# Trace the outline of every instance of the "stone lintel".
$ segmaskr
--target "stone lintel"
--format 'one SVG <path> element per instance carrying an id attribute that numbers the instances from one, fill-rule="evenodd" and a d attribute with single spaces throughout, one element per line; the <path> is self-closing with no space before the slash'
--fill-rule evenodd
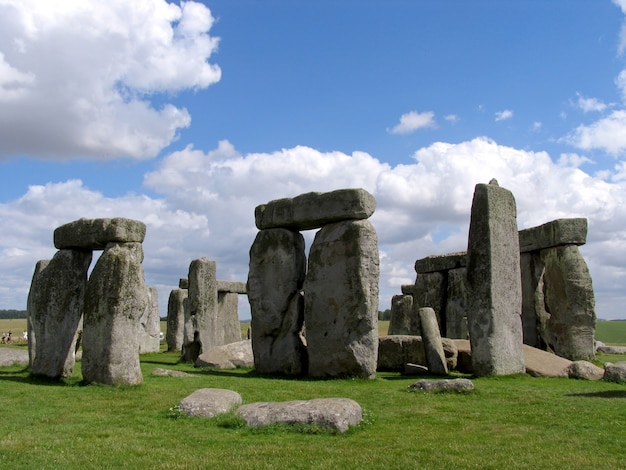
<path id="1" fill-rule="evenodd" d="M 242 294 L 247 294 L 247 286 L 245 282 L 231 281 L 223 281 L 217 280 L 217 291 L 222 292 Z"/>
<path id="2" fill-rule="evenodd" d="M 295 230 L 308 230 L 318 228 L 330 223 L 347 220 L 359 220 L 369 218 L 375 210 L 376 202 L 373 196 L 365 190 L 360 188 L 352 188 L 350 189 L 342 189 L 324 193 L 316 192 L 306 193 L 293 198 L 287 198 L 270 201 L 266 204 L 257 206 L 255 210 L 255 224 L 259 230 L 274 228 L 285 228 Z"/>
<path id="3" fill-rule="evenodd" d="M 443 255 L 433 255 L 420 259 L 415 262 L 415 269 L 416 273 L 426 273 L 442 271 L 446 271 L 467 266 L 467 252 L 457 252 Z"/>
<path id="4" fill-rule="evenodd" d="M 76 249 L 103 250 L 109 242 L 115 242 L 120 243 L 135 242 L 142 243 L 145 237 L 146 231 L 146 226 L 143 222 L 136 220 L 124 218 L 108 218 L 88 219 L 82 218 L 75 221 L 62 225 L 55 229 L 54 234 L 54 244 L 57 249 Z"/>
<path id="5" fill-rule="evenodd" d="M 539 226 L 519 231 L 520 253 L 540 250 L 542 249 L 565 245 L 582 245 L 586 243 L 586 239 L 588 227 L 588 223 L 586 218 L 569 218 L 565 219 L 558 219 Z"/>
<path id="6" fill-rule="evenodd" d="M 407 295 L 413 295 L 415 290 L 415 284 L 407 284 L 401 286 L 401 290 L 402 294 Z"/>

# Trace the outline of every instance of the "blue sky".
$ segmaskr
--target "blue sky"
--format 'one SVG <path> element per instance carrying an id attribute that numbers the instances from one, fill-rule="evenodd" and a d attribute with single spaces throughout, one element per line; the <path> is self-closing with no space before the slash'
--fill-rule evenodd
<path id="1" fill-rule="evenodd" d="M 54 8 L 46 0 L 0 0 L 0 308 L 24 308 L 34 264 L 53 255 L 52 234 L 55 227 L 75 219 L 122 216 L 145 221 L 149 230 L 144 244 L 146 281 L 158 287 L 163 316 L 168 294 L 186 274 L 190 260 L 204 256 L 217 260 L 219 279 L 246 280 L 249 248 L 255 236 L 254 207 L 273 199 L 349 187 L 363 187 L 375 195 L 379 206 L 372 219 L 378 233 L 381 256 L 381 309 L 388 308 L 400 285 L 414 281 L 413 261 L 426 255 L 465 250 L 473 187 L 494 177 L 516 195 L 520 230 L 561 217 L 588 217 L 589 241 L 582 249 L 594 280 L 599 318 L 624 318 L 626 239 L 626 111 L 625 0 L 515 1 L 283 1 L 223 0 L 169 4 L 162 0 L 55 2 Z"/>

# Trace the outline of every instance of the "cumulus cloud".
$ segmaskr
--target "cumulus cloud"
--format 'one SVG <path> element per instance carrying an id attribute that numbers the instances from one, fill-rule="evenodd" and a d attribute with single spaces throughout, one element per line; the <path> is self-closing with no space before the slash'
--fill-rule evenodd
<path id="1" fill-rule="evenodd" d="M 585 150 L 600 149 L 612 155 L 617 156 L 623 153 L 626 148 L 626 110 L 615 110 L 607 116 L 589 125 L 580 125 L 569 134 L 565 139 L 566 142 L 580 149 Z"/>
<path id="2" fill-rule="evenodd" d="M 585 97 L 577 93 L 578 100 L 577 98 L 576 106 L 584 112 L 600 112 L 605 110 L 609 106 L 596 98 L 591 98 Z"/>
<path id="3" fill-rule="evenodd" d="M 459 116 L 455 114 L 449 114 L 444 117 L 445 120 L 452 123 L 455 123 L 459 121 Z"/>
<path id="4" fill-rule="evenodd" d="M 415 111 L 411 111 L 411 112 L 404 114 L 400 117 L 400 122 L 388 132 L 395 134 L 409 134 L 421 128 L 435 127 L 434 113 L 430 111 L 419 113 Z"/>
<path id="5" fill-rule="evenodd" d="M 500 111 L 495 113 L 495 120 L 496 122 L 510 119 L 513 117 L 513 111 L 511 110 L 505 109 L 507 110 Z"/>
<path id="6" fill-rule="evenodd" d="M 191 1 L 178 5 L 161 0 L 110 0 L 103 2 L 97 0 L 46 2 L 35 0 L 0 0 L 0 156 L 31 155 L 40 158 L 151 158 L 176 139 L 178 130 L 189 125 L 191 118 L 188 112 L 171 104 L 156 105 L 151 100 L 158 94 L 169 94 L 188 89 L 203 89 L 220 80 L 220 68 L 208 62 L 219 41 L 208 34 L 214 20 L 205 5 Z"/>

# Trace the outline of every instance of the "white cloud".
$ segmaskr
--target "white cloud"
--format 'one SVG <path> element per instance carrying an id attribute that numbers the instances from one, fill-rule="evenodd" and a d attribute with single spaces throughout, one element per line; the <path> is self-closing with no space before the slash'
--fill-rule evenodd
<path id="1" fill-rule="evenodd" d="M 510 119 L 513 117 L 513 111 L 511 110 L 505 109 L 507 110 L 500 111 L 495 113 L 495 120 L 496 122 Z"/>
<path id="2" fill-rule="evenodd" d="M 605 110 L 609 106 L 596 98 L 588 98 L 581 95 L 577 94 L 578 98 L 576 104 L 576 106 L 584 112 L 600 112 Z"/>
<path id="3" fill-rule="evenodd" d="M 585 150 L 600 149 L 608 153 L 616 156 L 622 154 L 626 148 L 626 110 L 616 110 L 607 116 L 589 125 L 580 125 L 565 138 L 566 142 L 580 149 Z"/>
<path id="4" fill-rule="evenodd" d="M 531 132 L 536 132 L 542 129 L 542 123 L 538 121 L 534 121 L 531 127 Z"/>
<path id="5" fill-rule="evenodd" d="M 449 114 L 444 117 L 445 120 L 449 122 L 454 123 L 458 122 L 460 118 L 455 114 Z"/>
<path id="6" fill-rule="evenodd" d="M 208 35 L 213 19 L 209 10 L 202 4 L 190 1 L 177 5 L 161 0 L 108 0 L 104 2 L 96 0 L 48 2 L 40 0 L 0 0 L 0 142 L 0 156 L 31 155 L 41 158 L 151 158 L 176 138 L 178 129 L 189 126 L 191 119 L 187 111 L 168 104 L 156 106 L 150 100 L 156 94 L 204 88 L 220 80 L 220 68 L 207 62 L 217 47 L 217 39 Z"/>
<path id="7" fill-rule="evenodd" d="M 349 187 L 363 187 L 376 197 L 377 209 L 371 220 L 378 232 L 381 257 L 381 309 L 389 308 L 391 296 L 400 293 L 400 285 L 415 280 L 413 265 L 416 259 L 429 255 L 464 250 L 466 246 L 472 195 L 476 183 L 485 183 L 494 177 L 516 197 L 520 230 L 562 217 L 588 217 L 590 227 L 587 246 L 582 248 L 594 278 L 599 315 L 606 318 L 625 316 L 617 310 L 623 290 L 626 270 L 621 261 L 626 257 L 626 179 L 623 165 L 615 167 L 613 181 L 591 176 L 577 167 L 585 157 L 563 156 L 556 165 L 547 153 L 525 151 L 500 145 L 485 137 L 455 144 L 439 142 L 416 151 L 414 163 L 392 167 L 365 153 L 322 152 L 301 146 L 270 153 L 241 154 L 227 141 L 220 142 L 217 148 L 206 153 L 189 147 L 167 156 L 156 170 L 146 175 L 144 184 L 163 195 L 159 200 L 136 194 L 109 198 L 74 181 L 30 187 L 27 193 L 17 200 L 0 204 L 0 308 L 19 308 L 24 306 L 35 261 L 53 256 L 52 232 L 56 226 L 81 217 L 105 217 L 122 216 L 143 220 L 148 225 L 144 265 L 148 282 L 158 286 L 163 316 L 169 292 L 186 273 L 191 260 L 204 256 L 217 260 L 219 279 L 246 281 L 248 253 L 257 231 L 254 225 L 254 207 L 273 199 L 293 196 L 310 191 L 326 191 Z"/>
<path id="8" fill-rule="evenodd" d="M 433 127 L 435 126 L 434 117 L 434 113 L 430 111 L 421 113 L 412 110 L 411 112 L 404 114 L 400 118 L 400 122 L 388 132 L 395 134 L 409 134 L 421 128 Z"/>

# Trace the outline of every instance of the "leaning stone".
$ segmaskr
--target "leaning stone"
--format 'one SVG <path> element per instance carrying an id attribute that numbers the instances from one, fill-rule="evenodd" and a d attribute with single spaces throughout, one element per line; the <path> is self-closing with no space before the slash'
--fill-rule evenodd
<path id="1" fill-rule="evenodd" d="M 519 231 L 519 240 L 520 252 L 536 251 L 557 246 L 570 245 L 585 245 L 588 228 L 588 223 L 586 218 L 570 218 L 568 219 L 558 219 L 539 226 Z"/>
<path id="2" fill-rule="evenodd" d="M 420 321 L 425 354 L 428 368 L 431 374 L 438 375 L 448 375 L 448 369 L 438 325 L 434 310 L 428 307 L 418 309 L 418 314 Z"/>
<path id="3" fill-rule="evenodd" d="M 391 315 L 388 330 L 388 335 L 407 335 L 411 334 L 411 326 L 414 322 L 412 313 L 413 297 L 410 295 L 396 295 L 392 297 L 391 304 Z"/>
<path id="4" fill-rule="evenodd" d="M 401 335 L 388 335 L 379 337 L 378 361 L 377 370 L 382 371 L 402 371 L 407 363 L 411 363 L 425 366 L 426 364 L 424 349 L 421 336 Z"/>
<path id="5" fill-rule="evenodd" d="M 597 346 L 596 349 L 597 352 L 607 354 L 626 354 L 626 347 L 622 346 L 613 346 L 603 345 L 601 346 Z"/>
<path id="6" fill-rule="evenodd" d="M 539 377 L 567 377 L 567 370 L 570 366 L 572 361 L 556 355 L 550 352 L 538 349 L 527 345 L 523 345 L 524 357 L 526 373 L 532 376 Z"/>
<path id="7" fill-rule="evenodd" d="M 519 240 L 517 228 L 515 200 L 511 192 L 493 183 L 487 184 L 476 184 L 472 205 L 468 246 L 468 265 L 467 270 L 468 292 L 468 327 L 472 351 L 473 372 L 479 376 L 492 375 L 506 375 L 524 372 L 524 357 L 522 349 L 523 342 L 521 316 L 522 303 Z"/>
<path id="8" fill-rule="evenodd" d="M 85 219 L 83 218 L 58 227 L 54 232 L 54 244 L 56 248 L 61 249 L 71 248 L 97 250 L 103 250 L 107 244 L 112 242 L 121 243 L 134 242 L 141 243 L 145 239 L 146 227 L 144 223 L 140 221 L 124 218 L 98 219 Z"/>
<path id="9" fill-rule="evenodd" d="M 88 383 L 94 382 L 111 385 L 139 385 L 142 381 L 139 354 L 138 336 L 139 332 L 139 318 L 144 311 L 148 302 L 143 267 L 143 252 L 141 243 L 110 243 L 98 260 L 89 279 L 86 292 L 82 342 L 83 346 L 82 367 L 83 378 Z"/>
<path id="10" fill-rule="evenodd" d="M 32 286 L 35 282 L 35 280 L 39 275 L 47 266 L 51 260 L 40 260 L 36 263 L 31 283 L 31 289 L 30 289 L 27 301 L 27 324 L 28 346 L 29 361 L 28 364 L 31 369 L 36 355 L 36 335 L 34 323 L 34 319 L 32 315 L 33 309 L 34 306 L 31 306 L 31 298 L 35 295 Z M 34 301 L 33 297 L 32 301 Z"/>
<path id="11" fill-rule="evenodd" d="M 424 379 L 416 382 L 408 387 L 408 391 L 415 391 L 420 390 L 430 392 L 469 392 L 475 389 L 472 380 L 461 378 L 456 379 L 440 379 L 442 380 Z"/>
<path id="12" fill-rule="evenodd" d="M 152 372 L 153 377 L 154 376 L 167 376 L 172 377 L 183 378 L 194 377 L 194 375 L 182 371 L 172 370 L 160 368 L 155 368 Z"/>
<path id="13" fill-rule="evenodd" d="M 317 232 L 309 254 L 308 271 L 304 284 L 304 304 L 307 346 L 309 359 L 309 375 L 315 377 L 331 377 L 350 376 L 373 378 L 376 372 L 378 347 L 378 299 L 379 259 L 376 230 L 368 220 L 359 220 L 333 223 L 325 226 Z"/>
<path id="14" fill-rule="evenodd" d="M 449 271 L 447 270 L 462 268 L 467 266 L 467 252 L 459 252 L 441 255 L 433 255 L 417 260 L 414 266 L 416 273 L 426 273 L 442 271 Z"/>
<path id="15" fill-rule="evenodd" d="M 147 297 L 148 301 L 145 309 L 139 320 L 140 324 L 139 333 L 139 354 L 160 352 L 160 317 L 158 301 L 158 292 L 155 286 L 146 286 L 147 292 Z"/>
<path id="16" fill-rule="evenodd" d="M 184 338 L 184 323 L 185 319 L 184 306 L 188 293 L 187 289 L 178 288 L 171 291 L 168 301 L 166 341 L 168 351 L 181 351 L 182 349 Z"/>
<path id="17" fill-rule="evenodd" d="M 307 373 L 307 361 L 306 348 L 301 334 L 304 320 L 304 305 L 301 291 L 305 276 L 306 262 L 304 239 L 302 234 L 285 229 L 267 229 L 258 233 L 251 247 L 248 278 L 248 296 L 251 312 L 251 335 L 255 368 L 260 373 L 291 375 L 302 375 Z"/>
<path id="18" fill-rule="evenodd" d="M 327 224 L 341 221 L 367 219 L 373 214 L 377 203 L 374 198 L 368 191 L 360 189 L 342 189 L 325 193 L 312 192 L 300 195 L 294 198 L 288 198 L 271 201 L 267 204 L 258 206 L 255 210 L 255 224 L 260 230 L 274 228 L 288 228 L 294 230 L 308 230 L 322 227 Z"/>
<path id="19" fill-rule="evenodd" d="M 245 282 L 231 281 L 217 281 L 217 288 L 218 292 L 223 292 L 241 294 L 247 294 L 247 287 Z"/>
<path id="20" fill-rule="evenodd" d="M 626 362 L 619 362 L 614 364 L 612 363 L 605 363 L 605 371 L 603 376 L 603 380 L 606 381 L 618 383 L 622 383 L 626 382 Z"/>
<path id="21" fill-rule="evenodd" d="M 594 380 L 599 380 L 603 378 L 604 373 L 604 369 L 586 361 L 574 361 L 566 368 L 566 372 L 569 378 L 577 379 Z"/>
<path id="22" fill-rule="evenodd" d="M 254 361 L 251 340 L 244 340 L 214 348 L 200 355 L 194 364 L 199 367 L 212 367 L 218 369 L 231 369 L 239 367 L 251 368 L 254 367 Z"/>
<path id="23" fill-rule="evenodd" d="M 322 426 L 343 433 L 348 430 L 350 426 L 357 426 L 362 421 L 362 410 L 359 404 L 351 399 L 341 398 L 323 398 L 305 401 L 301 400 L 282 402 L 262 402 L 243 405 L 237 410 L 236 414 L 243 418 L 248 426 L 256 427 L 278 423 L 291 425 L 300 424 L 306 424 Z"/>
<path id="24" fill-rule="evenodd" d="M 239 405 L 243 402 L 241 395 L 235 391 L 223 389 L 209 388 L 204 388 L 195 391 L 180 402 L 179 407 L 189 416 L 197 417 L 212 418 L 220 414 L 227 413 Z"/>
<path id="25" fill-rule="evenodd" d="M 30 291 L 28 309 L 36 343 L 32 371 L 33 375 L 51 378 L 72 377 L 75 361 L 75 349 L 78 331 L 81 326 L 88 270 L 92 257 L 92 251 L 63 249 L 58 251 L 44 269 L 34 276 Z"/>

